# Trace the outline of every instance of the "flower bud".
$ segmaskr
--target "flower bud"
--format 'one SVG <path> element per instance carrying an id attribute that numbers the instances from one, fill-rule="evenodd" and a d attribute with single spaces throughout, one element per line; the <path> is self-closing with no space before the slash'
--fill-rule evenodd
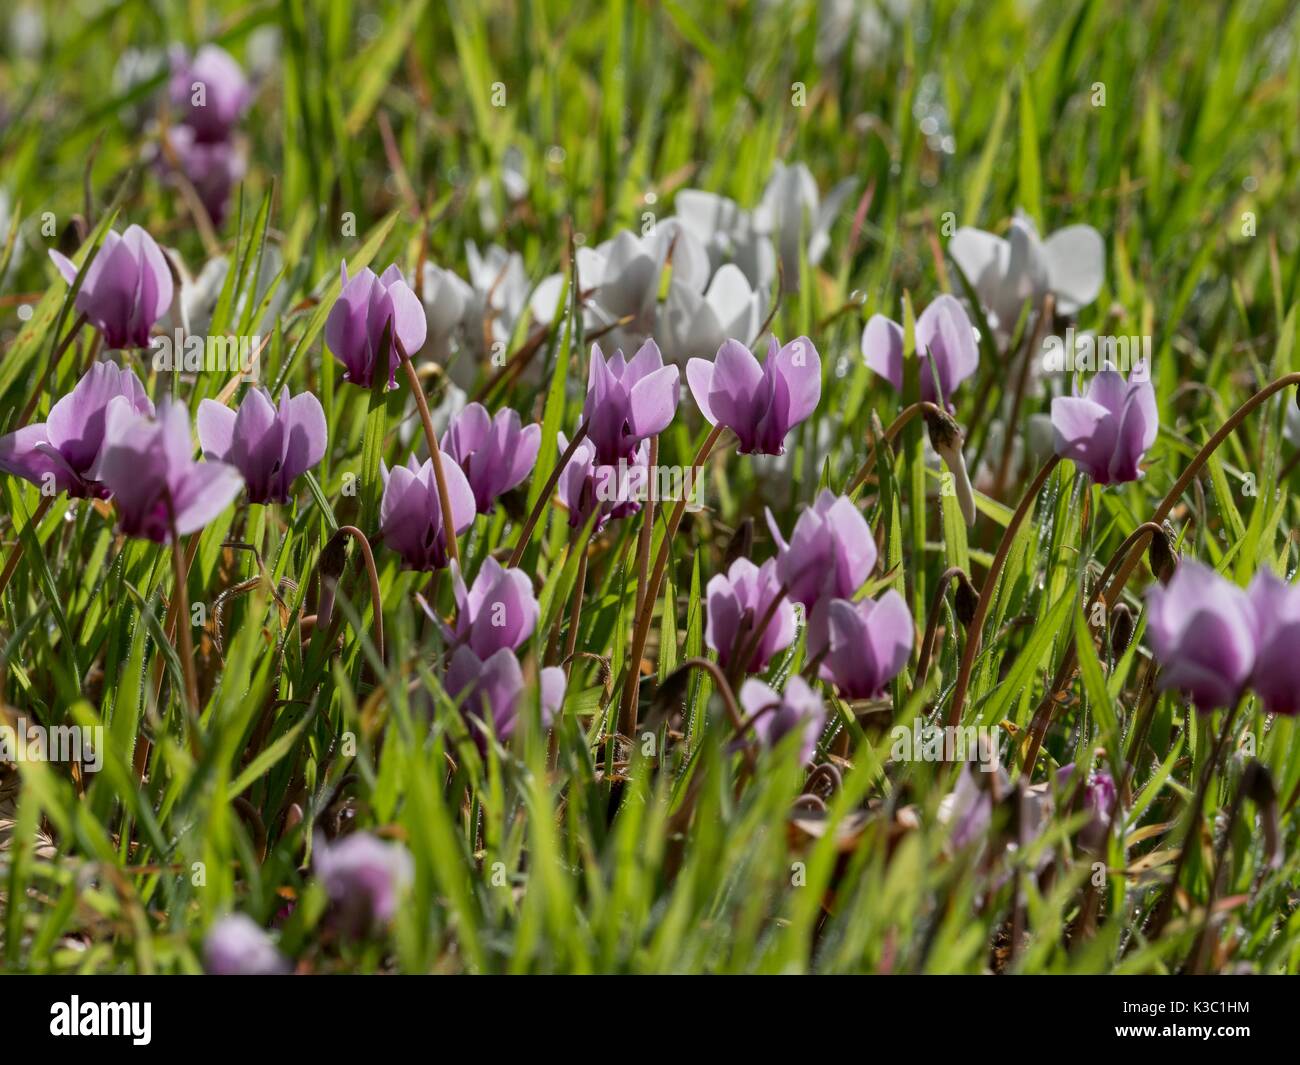
<path id="1" fill-rule="evenodd" d="M 928 413 L 926 419 L 932 445 L 943 460 L 953 480 L 953 487 L 964 519 L 968 527 L 974 526 L 977 515 L 974 494 L 967 469 L 963 451 L 964 436 L 957 422 L 946 414 Z"/>
<path id="2" fill-rule="evenodd" d="M 1244 769 L 1240 786 L 1243 794 L 1257 805 L 1263 834 L 1264 850 L 1268 868 L 1277 869 L 1281 866 L 1282 854 L 1278 805 L 1275 785 L 1270 770 L 1256 759 L 1251 759 Z"/>
<path id="3" fill-rule="evenodd" d="M 1162 533 L 1153 535 L 1148 551 L 1149 563 L 1153 573 L 1162 584 L 1167 584 L 1172 577 L 1177 566 L 1177 556 L 1172 546 L 1172 538 L 1167 527 Z"/>
<path id="4" fill-rule="evenodd" d="M 1132 613 L 1126 604 L 1119 603 L 1111 610 L 1111 652 L 1117 658 L 1122 655 L 1129 645 L 1134 631 L 1134 621 Z"/>
<path id="5" fill-rule="evenodd" d="M 956 615 L 963 626 L 969 628 L 975 617 L 978 607 L 979 595 L 967 574 L 963 571 L 958 570 L 955 576 L 954 607 Z"/>

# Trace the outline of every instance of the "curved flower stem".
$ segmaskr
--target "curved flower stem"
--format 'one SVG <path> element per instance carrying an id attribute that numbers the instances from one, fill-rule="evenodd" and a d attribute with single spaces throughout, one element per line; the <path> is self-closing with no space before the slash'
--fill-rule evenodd
<path id="1" fill-rule="evenodd" d="M 689 496 L 684 492 L 671 513 L 656 556 L 654 566 L 641 609 L 636 619 L 618 720 L 618 731 L 624 735 L 633 735 L 636 722 L 636 700 L 641 658 L 643 654 L 661 581 L 666 567 L 670 544 L 681 522 Z M 709 457 L 726 427 L 717 424 L 703 442 L 693 462 L 697 471 Z"/>
<path id="2" fill-rule="evenodd" d="M 1138 707 L 1136 719 L 1131 732 L 1128 752 L 1125 760 L 1123 776 L 1116 790 L 1116 797 L 1111 810 L 1111 823 L 1113 824 L 1123 806 L 1127 804 L 1129 793 L 1138 762 L 1146 742 L 1154 716 L 1159 693 L 1154 682 L 1158 669 L 1154 661 L 1150 661 L 1143 677 L 1136 702 Z"/>
<path id="3" fill-rule="evenodd" d="M 536 327 L 513 354 L 511 354 L 503 366 L 477 389 L 471 398 L 471 402 L 482 402 L 500 386 L 507 384 L 521 373 L 540 349 L 554 327 L 553 323 Z"/>
<path id="4" fill-rule="evenodd" d="M 87 314 L 83 311 L 75 320 L 70 330 L 55 350 L 41 380 L 16 421 L 17 426 L 26 426 L 30 419 L 39 401 L 40 396 L 46 391 L 61 359 L 88 320 Z"/>
<path id="5" fill-rule="evenodd" d="M 187 584 L 188 566 L 176 527 L 174 509 L 169 498 L 168 506 L 174 581 L 173 599 L 176 605 L 176 630 L 179 638 L 177 650 L 181 660 L 185 684 L 185 697 L 191 750 L 197 755 L 200 708 L 195 656 L 192 636 Z"/>
<path id="6" fill-rule="evenodd" d="M 1209 784 L 1216 770 L 1237 714 L 1245 700 L 1244 694 L 1224 716 L 1223 723 L 1209 759 L 1203 769 L 1188 814 L 1189 823 L 1172 872 L 1170 880 L 1150 916 L 1144 934 L 1148 940 L 1158 937 L 1171 915 L 1172 906 L 1180 877 L 1186 863 L 1187 856 L 1201 823 L 1202 808 L 1209 788 Z"/>
<path id="7" fill-rule="evenodd" d="M 1284 483 L 1288 480 L 1300 462 L 1300 448 L 1297 448 L 1290 457 L 1280 471 L 1278 479 L 1279 483 Z"/>
<path id="8" fill-rule="evenodd" d="M 1227 820 L 1215 849 L 1215 858 L 1207 896 L 1204 906 L 1204 917 L 1200 930 L 1185 964 L 1185 970 L 1196 976 L 1204 972 L 1205 963 L 1214 937 L 1211 928 L 1214 916 L 1214 910 L 1221 890 L 1224 877 L 1224 869 L 1228 848 L 1234 835 L 1245 797 L 1245 782 L 1240 780 L 1229 810 Z"/>
<path id="9" fill-rule="evenodd" d="M 457 536 L 442 463 L 442 456 L 425 394 L 413 364 L 399 342 L 393 337 L 411 389 L 415 396 L 429 449 L 439 496 L 444 529 L 444 538 L 449 561 L 458 562 L 459 558 Z"/>
<path id="10" fill-rule="evenodd" d="M 810 793 L 824 778 L 828 794 L 832 795 L 842 790 L 843 786 L 843 779 L 838 769 L 831 762 L 823 762 L 815 765 L 806 778 L 804 785 L 805 792 Z"/>
<path id="11" fill-rule="evenodd" d="M 1255 393 L 1230 415 L 1199 451 L 1166 495 L 1150 520 L 1137 528 L 1124 543 L 1128 546 L 1127 555 L 1123 544 L 1106 569 L 1110 570 L 1122 557 L 1122 563 L 1107 589 L 1106 600 L 1108 609 L 1114 605 L 1136 567 L 1147 540 L 1161 525 L 1213 453 L 1247 416 L 1276 393 L 1294 384 L 1300 384 L 1300 372 L 1292 372 L 1276 379 Z M 1072 652 L 1068 652 L 1050 692 L 1036 711 L 1031 726 L 1031 740 L 1024 764 L 1023 772 L 1031 772 L 1050 722 L 1055 695 L 1067 683 L 1073 667 Z M 1035 730 L 1035 722 L 1041 722 Z"/>
<path id="12" fill-rule="evenodd" d="M 778 711 L 783 703 L 778 699 L 762 705 L 749 717 L 743 720 L 738 731 L 741 737 L 753 730 L 759 720 L 764 716 Z"/>
<path id="13" fill-rule="evenodd" d="M 587 561 L 585 544 L 579 544 L 579 538 L 583 530 L 578 527 L 570 526 L 568 543 L 563 565 L 567 568 L 569 561 L 575 557 L 575 552 L 583 552 L 578 561 L 581 573 L 575 575 L 575 595 L 580 599 L 582 593 L 580 585 L 585 584 Z M 560 636 L 565 627 L 565 617 L 562 611 L 556 611 L 556 615 L 551 626 L 543 661 L 547 664 L 554 664 L 559 657 Z M 575 603 L 571 597 L 570 604 L 571 610 Z"/>
<path id="14" fill-rule="evenodd" d="M 708 673 L 713 679 L 722 698 L 729 718 L 738 735 L 744 731 L 745 725 L 733 688 L 720 666 L 712 660 L 701 657 L 691 657 L 683 661 L 678 668 L 678 672 L 694 668 Z"/>
<path id="15" fill-rule="evenodd" d="M 948 724 L 954 727 L 959 724 L 975 658 L 980 648 L 982 631 L 1000 575 L 1018 530 L 1033 503 L 1060 461 L 1059 456 L 1053 454 L 1044 464 L 1022 499 L 1006 528 L 981 590 L 975 614 L 968 629 L 948 717 Z"/>
<path id="16" fill-rule="evenodd" d="M 374 618 L 374 638 L 377 655 L 382 661 L 385 657 L 384 632 L 382 610 L 383 604 L 377 570 L 369 540 L 361 530 L 353 526 L 341 526 L 334 536 L 350 536 L 359 546 L 368 578 Z"/>
<path id="17" fill-rule="evenodd" d="M 657 435 L 650 440 L 647 473 L 647 488 L 637 549 L 638 579 L 636 589 L 636 602 L 634 616 L 639 615 L 644 603 L 645 593 L 645 584 L 649 569 L 654 513 L 654 493 L 649 490 L 649 479 L 655 476 L 655 471 L 658 463 L 659 439 Z"/>
<path id="18" fill-rule="evenodd" d="M 1169 515 L 1178 501 L 1213 453 L 1246 417 L 1274 394 L 1291 385 L 1300 384 L 1300 372 L 1291 372 L 1269 383 L 1244 402 L 1223 424 L 1203 446 L 1166 495 L 1152 517 L 1151 523 L 1159 526 Z M 1123 588 L 1137 563 L 1137 553 L 1131 553 L 1115 577 L 1116 594 Z"/>
<path id="19" fill-rule="evenodd" d="M 730 721 L 738 739 L 742 739 L 748 727 L 741 712 L 733 687 L 723 671 L 718 664 L 709 659 L 701 657 L 691 657 L 682 662 L 678 669 L 679 674 L 692 668 L 706 672 L 712 677 L 721 696 Z M 741 746 L 748 768 L 752 772 L 756 763 L 752 750 L 746 745 Z"/>
<path id="20" fill-rule="evenodd" d="M 587 426 L 585 422 L 579 427 L 569 445 L 557 462 L 525 523 L 508 563 L 508 568 L 514 568 L 518 566 L 542 512 L 543 508 L 547 505 L 562 472 L 587 434 Z"/>
<path id="21" fill-rule="evenodd" d="M 1004 434 L 1003 449 L 994 481 L 993 498 L 1000 498 L 1009 473 L 1014 439 L 1011 429 L 1017 426 L 1035 350 L 1040 344 L 1047 325 L 1054 313 L 1054 296 L 1049 292 L 1044 298 L 1033 329 L 1029 334 L 1013 398 L 1013 404 L 1006 424 L 1009 428 Z"/>
<path id="22" fill-rule="evenodd" d="M 576 546 L 580 553 L 571 607 L 569 625 L 565 643 L 564 658 L 566 665 L 566 677 L 572 674 L 572 665 L 582 610 L 588 567 L 588 552 L 585 544 L 581 544 Z"/>
<path id="23" fill-rule="evenodd" d="M 1126 537 L 1107 564 L 1086 604 L 1085 613 L 1089 612 L 1107 590 L 1110 581 L 1120 564 L 1133 552 L 1139 553 L 1146 548 L 1146 538 L 1164 534 L 1163 526 L 1155 522 L 1149 521 L 1140 525 Z M 1114 606 L 1117 595 L 1106 594 L 1107 609 Z"/>
<path id="24" fill-rule="evenodd" d="M 918 414 L 946 415 L 938 405 L 928 401 L 918 401 L 904 408 L 891 423 L 885 431 L 882 440 L 887 444 Z M 874 441 L 864 462 L 853 479 L 845 490 L 850 495 L 866 481 L 874 467 L 877 447 L 880 441 Z"/>
<path id="25" fill-rule="evenodd" d="M 958 567 L 954 566 L 946 569 L 940 577 L 932 602 L 918 656 L 917 670 L 913 691 L 918 692 L 923 690 L 935 641 L 939 617 L 948 585 L 951 581 L 960 575 L 965 576 L 965 571 Z"/>
<path id="26" fill-rule="evenodd" d="M 22 556 L 23 547 L 21 537 L 12 550 L 3 570 L 0 574 L 0 597 L 2 597 L 13 575 Z M 54 496 L 43 494 L 36 509 L 28 520 L 28 526 L 35 533 L 54 500 Z"/>
<path id="27" fill-rule="evenodd" d="M 1031 720 L 1029 728 L 1029 739 L 1021 772 L 1031 772 L 1052 719 L 1058 696 L 1072 678 L 1077 662 L 1076 646 L 1071 642 L 1065 650 L 1060 666 Z M 1086 618 L 1104 594 L 1107 611 L 1114 607 L 1123 586 L 1111 581 L 1117 568 L 1132 554 L 1139 554 L 1146 547 L 1146 538 L 1158 534 L 1163 535 L 1163 527 L 1153 522 L 1145 522 L 1130 533 L 1112 556 L 1084 606 L 1084 613 Z"/>
<path id="28" fill-rule="evenodd" d="M 779 256 L 777 262 L 777 287 L 771 309 L 767 317 L 752 340 L 747 346 L 752 349 L 756 346 L 762 338 L 769 330 L 777 314 L 784 296 L 784 270 Z"/>
<path id="29" fill-rule="evenodd" d="M 1167 517 L 1183 493 L 1195 478 L 1211 455 L 1248 415 L 1277 392 L 1291 385 L 1300 384 L 1300 372 L 1292 372 L 1270 382 L 1243 403 L 1223 424 L 1204 445 L 1169 491 L 1155 513 L 1152 521 L 1159 525 Z"/>
<path id="30" fill-rule="evenodd" d="M 168 604 L 164 624 L 164 632 L 167 640 L 174 641 L 176 628 L 178 621 L 178 604 L 174 596 Z M 155 659 L 153 680 L 155 701 L 160 697 L 165 671 L 165 661 L 159 656 Z M 191 536 L 188 543 L 185 558 L 185 568 L 187 576 L 193 566 L 199 543 L 199 537 Z M 141 736 L 140 742 L 147 746 L 148 740 Z"/>

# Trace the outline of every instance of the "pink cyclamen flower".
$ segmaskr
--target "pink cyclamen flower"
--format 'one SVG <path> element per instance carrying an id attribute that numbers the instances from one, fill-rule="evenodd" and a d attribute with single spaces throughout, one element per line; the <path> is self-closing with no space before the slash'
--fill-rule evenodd
<path id="1" fill-rule="evenodd" d="M 488 721 L 498 741 L 507 742 L 515 733 L 526 687 L 521 667 L 513 651 L 504 647 L 481 659 L 470 647 L 462 645 L 452 655 L 445 680 L 446 691 L 451 697 L 460 701 L 460 708 L 480 749 L 486 749 Z M 539 671 L 538 684 L 542 728 L 549 728 L 562 707 L 566 686 L 564 671 L 558 667 L 546 667 Z"/>
<path id="2" fill-rule="evenodd" d="M 167 151 L 162 152 L 158 160 L 164 175 L 171 173 L 173 156 L 176 166 L 193 187 L 214 225 L 219 227 L 225 220 L 233 189 L 246 174 L 247 162 L 242 146 L 234 140 L 205 141 L 198 138 L 194 130 L 188 125 L 174 125 L 166 131 Z"/>
<path id="3" fill-rule="evenodd" d="M 761 672 L 777 652 L 789 647 L 795 639 L 797 628 L 795 609 L 791 601 L 781 594 L 775 559 L 770 559 L 760 567 L 744 557 L 735 560 L 726 574 L 715 575 L 706 587 L 707 618 L 705 636 L 706 644 L 718 653 L 720 665 L 725 669 L 752 639 L 757 626 L 763 622 L 773 602 L 779 598 L 779 606 L 763 631 L 751 658 L 745 665 L 746 672 Z"/>
<path id="4" fill-rule="evenodd" d="M 731 338 L 720 347 L 713 363 L 693 358 L 687 364 L 687 381 L 697 404 L 710 424 L 726 426 L 738 436 L 740 454 L 783 455 L 786 435 L 816 409 L 821 393 L 821 363 L 816 349 L 807 337 L 800 337 L 781 348 L 774 336 L 770 341 L 766 361 L 762 365 L 744 344 Z"/>
<path id="5" fill-rule="evenodd" d="M 977 844 L 981 851 L 996 840 L 1000 841 L 1004 854 L 1030 846 L 1044 834 L 1057 814 L 1057 804 L 1069 791 L 1075 766 L 1071 764 L 1058 769 L 1049 780 L 1024 788 L 1016 799 L 1009 776 L 998 760 L 996 750 L 981 746 L 979 759 L 965 762 L 954 788 L 939 804 L 938 820 L 949 828 L 947 849 L 955 851 Z M 1080 832 L 1079 841 L 1085 848 L 1094 849 L 1103 838 L 1107 826 L 1098 811 L 1108 785 L 1113 799 L 1113 781 L 1103 772 L 1089 778 L 1083 798 L 1085 808 L 1092 812 L 1093 818 Z M 1019 825 L 1018 839 L 1012 842 L 1003 835 L 990 835 L 995 823 L 995 804 L 1013 808 Z M 1043 852 L 1034 868 L 1041 873 L 1052 861 L 1051 852 Z M 1001 887 L 1012 874 L 1004 870 L 994 875 L 994 887 Z"/>
<path id="6" fill-rule="evenodd" d="M 1158 683 L 1162 689 L 1176 688 L 1189 694 L 1197 710 L 1203 712 L 1234 705 L 1249 681 L 1256 658 L 1256 616 L 1246 592 L 1205 565 L 1190 558 L 1181 561 L 1168 585 L 1155 584 L 1146 592 L 1149 614 L 1148 633 L 1160 671 Z"/>
<path id="7" fill-rule="evenodd" d="M 968 762 L 962 767 L 952 791 L 941 800 L 938 812 L 939 822 L 948 828 L 947 846 L 953 851 L 959 851 L 978 840 L 981 844 L 992 822 L 993 802 L 993 790 L 979 775 L 974 763 Z M 998 767 L 999 777 L 1005 773 Z"/>
<path id="8" fill-rule="evenodd" d="M 341 267 L 342 291 L 330 311 L 325 328 L 326 342 L 334 357 L 345 366 L 345 380 L 363 387 L 372 387 L 375 374 L 384 370 L 378 366 L 386 331 L 388 335 L 387 388 L 396 388 L 396 372 L 403 352 L 411 356 L 423 347 L 427 333 L 427 324 L 423 307 L 396 265 L 391 265 L 379 278 L 367 267 L 350 280 L 344 262 Z"/>
<path id="9" fill-rule="evenodd" d="M 520 484 L 535 465 L 540 444 L 541 428 L 535 423 L 522 428 L 518 411 L 506 407 L 492 417 L 480 403 L 470 403 L 456 416 L 441 440 L 441 449 L 461 467 L 473 491 L 478 512 L 484 514 L 490 513 L 497 498 Z"/>
<path id="10" fill-rule="evenodd" d="M 918 368 L 921 400 L 947 406 L 955 389 L 977 370 L 980 354 L 972 325 L 962 304 L 953 296 L 944 294 L 937 297 L 922 311 L 915 324 L 916 355 L 920 361 Z M 900 393 L 904 384 L 904 333 L 901 324 L 877 313 L 869 319 L 862 334 L 861 349 L 867 366 L 888 381 Z"/>
<path id="11" fill-rule="evenodd" d="M 653 340 L 647 340 L 630 361 L 625 361 L 621 349 L 606 361 L 598 344 L 592 347 L 587 391 L 583 409 L 583 420 L 600 464 L 613 464 L 634 455 L 640 442 L 659 433 L 670 424 L 679 400 L 680 372 L 676 366 L 665 366 L 659 348 Z"/>
<path id="12" fill-rule="evenodd" d="M 769 529 L 777 545 L 777 572 L 791 599 L 810 608 L 822 598 L 850 598 L 865 582 L 877 560 L 877 549 L 868 523 L 854 502 L 847 496 L 838 496 L 828 489 L 823 489 L 812 506 L 803 511 L 796 522 L 790 541 L 786 542 L 770 510 L 767 515 Z"/>
<path id="13" fill-rule="evenodd" d="M 1108 363 L 1091 381 L 1086 397 L 1058 397 L 1052 401 L 1051 412 L 1055 451 L 1058 455 L 1071 460 L 1100 485 L 1130 482 L 1141 478 L 1139 463 L 1156 439 L 1159 419 L 1154 390 L 1144 365 L 1136 366 L 1127 381 Z"/>
<path id="14" fill-rule="evenodd" d="M 1083 797 L 1083 807 L 1091 815 L 1089 821 L 1080 832 L 1080 842 L 1087 849 L 1094 852 L 1099 851 L 1103 845 L 1110 825 L 1118 790 L 1111 774 L 1103 769 L 1090 775 L 1086 784 Z"/>
<path id="15" fill-rule="evenodd" d="M 108 404 L 115 398 L 122 397 L 133 412 L 152 416 L 154 408 L 138 378 L 131 369 L 121 369 L 111 362 L 100 362 L 93 365 L 72 390 L 53 405 L 45 423 L 32 424 L 0 438 L 0 470 L 25 479 L 39 486 L 48 494 L 63 492 L 74 498 L 106 498 L 109 493 L 103 485 L 87 476 L 98 460 L 103 445 Z"/>
<path id="16" fill-rule="evenodd" d="M 595 445 L 585 438 L 577 446 L 557 481 L 557 492 L 561 505 L 568 511 L 570 528 L 583 528 L 594 513 L 598 515 L 592 531 L 599 532 L 610 519 L 620 519 L 640 511 L 641 505 L 637 488 L 648 487 L 648 465 L 649 441 L 642 441 L 630 459 L 620 459 L 617 464 L 598 464 Z M 562 453 L 568 449 L 568 439 L 561 432 L 558 444 Z"/>
<path id="17" fill-rule="evenodd" d="M 577 445 L 561 473 L 557 483 L 557 493 L 560 503 L 568 511 L 570 528 L 583 528 L 594 513 L 598 515 L 593 531 L 599 531 L 609 519 L 609 508 L 597 492 L 598 471 L 608 471 L 611 467 L 598 467 L 596 463 L 596 448 L 589 439 L 583 439 Z M 559 445 L 562 453 L 568 449 L 568 441 L 562 432 L 559 436 Z"/>
<path id="18" fill-rule="evenodd" d="M 362 932 L 373 924 L 386 925 L 395 915 L 400 897 L 413 879 L 413 864 L 409 852 L 400 844 L 384 842 L 369 833 L 355 832 L 333 843 L 327 842 L 323 835 L 318 835 L 313 848 L 313 867 L 322 886 L 348 928 L 355 932 Z"/>
<path id="19" fill-rule="evenodd" d="M 305 392 L 291 398 L 287 386 L 282 389 L 278 405 L 273 403 L 269 392 L 261 388 L 249 389 L 237 411 L 215 401 L 203 399 L 196 419 L 200 443 L 207 459 L 230 463 L 240 471 L 247 486 L 250 501 L 256 503 L 288 503 L 293 482 L 323 459 L 327 444 L 327 427 L 324 413 L 319 401 L 312 393 Z"/>
<path id="20" fill-rule="evenodd" d="M 763 746 L 773 748 L 790 732 L 801 734 L 800 757 L 803 763 L 811 761 L 826 720 L 826 709 L 821 696 L 796 674 L 787 680 L 784 691 L 779 695 L 771 688 L 757 679 L 747 679 L 741 687 L 738 697 L 747 721 L 753 722 L 750 730 Z"/>
<path id="21" fill-rule="evenodd" d="M 813 506 L 803 511 L 798 518 L 789 543 L 784 540 L 769 509 L 767 513 L 769 529 L 777 545 L 777 574 L 792 600 L 806 606 L 808 614 L 808 654 L 814 658 L 827 646 L 829 605 L 834 599 L 851 599 L 867 579 L 877 560 L 877 549 L 870 528 L 860 510 L 848 496 L 837 496 L 828 489 L 823 489 Z"/>
<path id="22" fill-rule="evenodd" d="M 216 921 L 211 927 L 204 941 L 205 966 L 208 973 L 215 975 L 247 976 L 258 975 L 279 975 L 288 973 L 290 966 L 265 930 L 250 918 L 242 914 L 230 914 Z"/>
<path id="23" fill-rule="evenodd" d="M 1248 594 L 1256 620 L 1257 650 L 1251 684 L 1268 713 L 1294 715 L 1300 712 L 1300 586 L 1285 583 L 1268 570 L 1261 570 L 1250 584 Z"/>
<path id="24" fill-rule="evenodd" d="M 643 501 L 651 489 L 650 479 L 652 472 L 649 467 L 649 440 L 641 442 L 631 456 L 619 459 L 616 464 L 596 466 L 594 472 L 594 487 L 597 498 L 608 511 L 609 517 L 613 519 L 622 519 L 640 511 Z"/>
<path id="25" fill-rule="evenodd" d="M 465 644 L 482 660 L 503 648 L 517 650 L 533 633 L 541 612 L 529 578 L 521 569 L 505 567 L 488 555 L 471 585 L 467 590 L 458 565 L 452 564 L 453 589 L 457 608 L 455 626 L 448 634 L 452 642 Z"/>
<path id="26" fill-rule="evenodd" d="M 198 139 L 211 142 L 225 139 L 243 115 L 252 99 L 251 88 L 240 66 L 227 52 L 218 46 L 208 44 L 201 47 L 192 58 L 179 48 L 172 51 L 172 73 L 169 85 L 170 102 L 179 110 L 179 120 L 194 131 Z"/>
<path id="27" fill-rule="evenodd" d="M 156 419 L 140 413 L 125 396 L 111 400 L 106 415 L 103 446 L 90 478 L 98 480 L 113 494 L 122 533 L 160 543 L 170 541 L 173 521 L 177 535 L 182 536 L 201 529 L 232 503 L 244 485 L 237 468 L 220 462 L 194 460 L 188 411 L 181 402 L 167 398 L 159 404 Z"/>
<path id="28" fill-rule="evenodd" d="M 130 225 L 122 236 L 111 230 L 106 233 L 97 254 L 87 270 L 75 300 L 75 306 L 102 334 L 106 345 L 113 349 L 148 347 L 151 327 L 170 309 L 174 291 L 173 275 L 160 247 L 147 232 L 137 225 Z M 68 284 L 74 284 L 78 271 L 77 265 L 57 251 L 50 249 L 50 257 Z"/>
<path id="29" fill-rule="evenodd" d="M 380 533 L 386 544 L 400 555 L 406 568 L 422 571 L 433 571 L 446 566 L 448 557 L 441 502 L 432 459 L 419 464 L 412 455 L 405 466 L 397 466 L 390 472 L 381 461 L 381 472 L 384 488 L 380 509 Z M 443 469 L 454 526 L 454 535 L 458 535 L 471 525 L 476 514 L 473 494 L 463 473 L 455 463 L 443 462 Z"/>
<path id="30" fill-rule="evenodd" d="M 914 641 L 913 619 L 907 605 L 897 591 L 891 589 L 877 600 L 864 599 L 855 603 L 845 599 L 836 599 L 829 604 L 827 648 L 820 670 L 822 679 L 834 682 L 847 699 L 868 699 L 878 696 L 907 663 Z"/>
<path id="31" fill-rule="evenodd" d="M 1104 845 L 1118 791 L 1114 779 L 1106 769 L 1086 773 L 1074 812 L 1087 812 L 1091 817 L 1079 831 L 1078 841 L 1085 850 L 1095 853 Z M 1058 801 L 1063 802 L 1065 798 L 1076 799 L 1076 791 L 1080 787 L 1075 772 L 1080 768 L 1074 763 L 1067 763 L 1056 770 L 1051 782 Z M 1050 818 L 1054 812 L 1051 793 L 1043 795 L 1046 817 Z"/>

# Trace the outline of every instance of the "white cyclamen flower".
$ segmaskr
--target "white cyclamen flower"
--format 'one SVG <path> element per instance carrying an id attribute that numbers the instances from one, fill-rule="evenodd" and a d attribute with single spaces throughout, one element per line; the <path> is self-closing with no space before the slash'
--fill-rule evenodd
<path id="1" fill-rule="evenodd" d="M 709 277 L 709 258 L 702 244 L 678 219 L 670 218 L 660 221 L 643 237 L 626 230 L 593 249 L 582 247 L 577 252 L 578 283 L 585 296 L 584 328 L 603 331 L 601 346 L 606 350 L 635 351 L 655 328 L 658 294 L 663 272 L 671 257 L 672 280 L 698 293 L 704 289 Z M 536 288 L 531 301 L 532 314 L 539 322 L 548 323 L 553 318 L 562 280 L 560 275 L 551 275 Z"/>
<path id="2" fill-rule="evenodd" d="M 528 299 L 528 281 L 521 256 L 493 244 L 481 252 L 472 240 L 466 247 L 469 282 L 472 292 L 465 306 L 465 336 L 470 350 L 477 355 L 499 354 L 509 340 Z"/>
<path id="3" fill-rule="evenodd" d="M 424 354 L 443 362 L 451 357 L 453 339 L 465 323 L 467 309 L 474 300 L 474 292 L 470 285 L 451 270 L 441 268 L 426 260 L 423 267 L 421 297 L 425 312 L 427 329 Z"/>
<path id="4" fill-rule="evenodd" d="M 829 230 L 856 182 L 852 178 L 841 181 L 831 190 L 825 201 L 821 201 L 815 180 L 807 166 L 801 162 L 788 165 L 778 160 L 754 215 L 758 229 L 771 234 L 777 246 L 781 261 L 785 288 L 792 292 L 799 290 L 800 253 L 805 247 L 809 264 L 816 266 L 829 248 Z"/>
<path id="5" fill-rule="evenodd" d="M 1047 293 L 1053 294 L 1057 311 L 1069 316 L 1096 299 L 1103 284 L 1105 248 L 1103 239 L 1091 225 L 1068 226 L 1041 240 L 1031 219 L 1019 213 L 1011 221 L 1007 239 L 970 227 L 960 227 L 949 242 L 949 253 L 973 287 L 993 329 L 1005 339 L 1014 330 L 1024 304 L 1028 301 L 1032 310 L 1038 307 Z"/>
<path id="6" fill-rule="evenodd" d="M 709 256 L 711 270 L 716 271 L 725 263 L 733 263 L 741 269 L 755 291 L 765 294 L 770 293 L 776 277 L 776 253 L 770 237 L 758 229 L 753 213 L 742 209 L 733 199 L 713 193 L 694 189 L 682 189 L 675 195 L 676 217 L 704 246 Z"/>
<path id="7" fill-rule="evenodd" d="M 736 264 L 726 263 L 715 274 L 706 292 L 701 294 L 686 283 L 673 279 L 667 300 L 659 315 L 659 324 L 656 335 L 668 360 L 680 362 L 692 357 L 711 358 L 728 338 L 735 338 L 746 344 L 752 343 L 761 324 L 762 297 L 752 289 L 744 273 Z"/>

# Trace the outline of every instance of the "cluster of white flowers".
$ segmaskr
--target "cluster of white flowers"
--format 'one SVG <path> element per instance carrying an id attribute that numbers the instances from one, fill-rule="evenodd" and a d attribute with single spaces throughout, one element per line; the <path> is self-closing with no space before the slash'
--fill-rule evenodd
<path id="1" fill-rule="evenodd" d="M 521 256 L 493 244 L 482 251 L 471 241 L 466 247 L 468 282 L 450 270 L 426 261 L 420 285 L 427 323 L 427 336 L 424 353 L 446 366 L 453 381 L 464 390 L 472 387 L 485 358 L 503 366 L 507 347 L 528 301 L 529 284 Z"/>
<path id="2" fill-rule="evenodd" d="M 1093 302 L 1101 292 L 1104 276 L 1105 244 L 1099 232 L 1089 225 L 1071 225 L 1041 240 L 1032 219 L 1019 212 L 1012 218 L 1006 239 L 972 227 L 962 227 L 954 234 L 947 250 L 974 289 L 987 315 L 989 325 L 1003 342 L 1010 337 L 1027 302 L 1031 315 L 1042 303 L 1048 292 L 1054 295 L 1056 313 L 1069 316 Z"/>
<path id="3" fill-rule="evenodd" d="M 830 228 L 855 182 L 843 181 L 823 200 L 806 165 L 777 163 L 757 207 L 749 211 L 723 195 L 687 188 L 676 193 L 677 214 L 648 222 L 640 233 L 624 230 L 594 247 L 577 248 L 577 273 L 585 331 L 600 335 L 603 348 L 633 351 L 653 335 L 667 358 L 680 362 L 692 357 L 711 357 L 726 338 L 754 341 L 776 295 L 779 261 L 785 290 L 797 291 L 802 257 L 815 266 L 828 250 Z M 537 325 L 549 325 L 556 315 L 564 280 L 559 273 L 545 278 L 531 290 L 519 255 L 494 246 L 481 253 L 472 243 L 467 248 L 468 282 L 447 268 L 426 264 L 422 292 L 428 323 L 426 354 L 447 364 L 456 383 L 468 388 L 488 356 L 498 365 L 526 307 Z"/>

